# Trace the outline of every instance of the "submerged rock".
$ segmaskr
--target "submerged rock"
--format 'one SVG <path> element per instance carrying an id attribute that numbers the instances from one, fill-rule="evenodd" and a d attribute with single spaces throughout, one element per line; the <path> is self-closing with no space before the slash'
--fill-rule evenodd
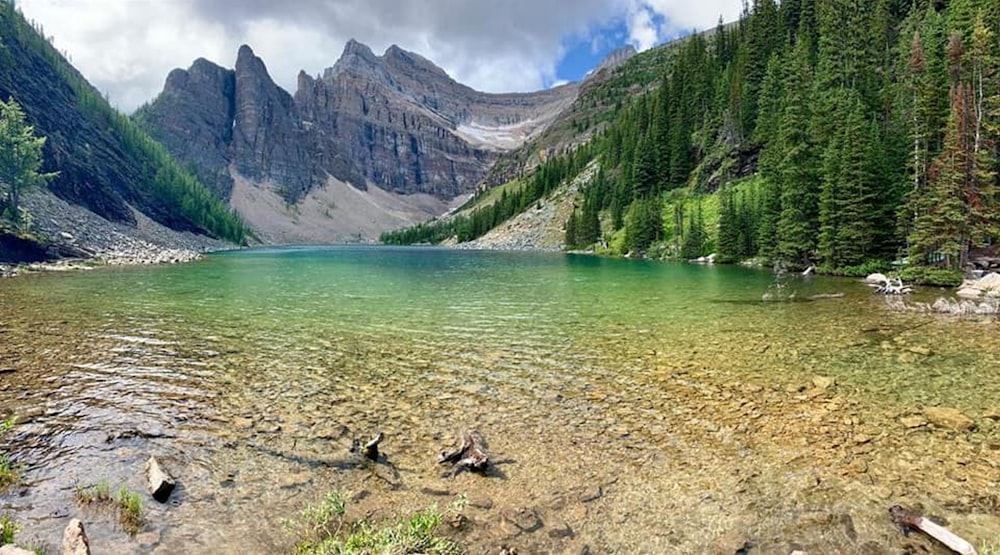
<path id="1" fill-rule="evenodd" d="M 176 485 L 174 478 L 169 475 L 166 471 L 162 469 L 155 457 L 151 456 L 146 464 L 146 468 L 149 492 L 155 500 L 165 504 Z"/>
<path id="2" fill-rule="evenodd" d="M 82 523 L 79 519 L 74 518 L 70 522 L 64 532 L 62 543 L 63 547 L 63 555 L 90 555 L 89 542 Z"/>
<path id="3" fill-rule="evenodd" d="M 924 410 L 923 414 L 931 423 L 938 427 L 959 431 L 970 431 L 974 426 L 974 421 L 957 409 L 945 407 L 929 407 Z"/>

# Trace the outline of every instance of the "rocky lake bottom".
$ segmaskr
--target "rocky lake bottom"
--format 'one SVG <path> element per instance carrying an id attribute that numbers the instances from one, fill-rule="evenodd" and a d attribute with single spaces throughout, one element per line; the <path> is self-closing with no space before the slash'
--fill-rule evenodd
<path id="1" fill-rule="evenodd" d="M 1000 546 L 1000 345 L 995 320 L 894 312 L 862 285 L 846 280 L 818 280 L 790 285 L 814 293 L 844 292 L 846 296 L 807 302 L 761 303 L 772 277 L 741 269 L 709 269 L 543 255 L 337 249 L 236 253 L 178 267 L 101 269 L 71 276 L 28 276 L 0 283 L 5 309 L 0 322 L 0 417 L 16 415 L 18 423 L 2 445 L 24 469 L 24 484 L 0 498 L 0 507 L 25 525 L 21 538 L 54 547 L 70 516 L 84 520 L 96 551 L 120 553 L 290 553 L 297 536 L 284 522 L 335 488 L 349 497 L 348 518 L 380 518 L 459 503 L 461 516 L 447 517 L 442 529 L 476 553 L 496 553 L 506 544 L 521 553 L 733 553 L 752 545 L 751 553 L 948 553 L 922 534 L 903 535 L 889 518 L 888 507 L 898 504 L 940 521 L 978 547 Z M 131 538 L 107 516 L 74 502 L 74 488 L 102 480 L 144 490 L 143 463 L 154 453 L 179 481 L 167 505 L 146 497 L 147 525 Z M 493 465 L 485 475 L 451 471 L 436 460 L 465 429 L 477 429 L 489 444 Z M 382 430 L 384 463 L 361 463 L 349 451 L 352 439 L 364 439 Z"/>

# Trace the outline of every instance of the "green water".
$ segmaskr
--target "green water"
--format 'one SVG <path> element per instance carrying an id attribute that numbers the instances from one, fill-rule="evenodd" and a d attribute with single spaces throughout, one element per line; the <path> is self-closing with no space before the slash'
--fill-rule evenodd
<path id="1" fill-rule="evenodd" d="M 66 514 L 78 514 L 72 488 L 104 479 L 142 489 L 142 464 L 150 452 L 164 458 L 182 484 L 171 505 L 149 505 L 152 517 L 144 536 L 130 540 L 99 515 L 90 515 L 96 539 L 116 552 L 271 553 L 289 549 L 292 539 L 271 520 L 291 515 L 330 488 L 366 493 L 358 503 L 378 514 L 450 501 L 454 495 L 488 496 L 495 508 L 471 515 L 477 526 L 463 539 L 479 547 L 507 542 L 532 552 L 579 551 L 585 544 L 598 552 L 693 552 L 700 540 L 684 528 L 743 527 L 775 542 L 799 513 L 775 500 L 791 475 L 866 463 L 862 479 L 838 471 L 836 490 L 795 500 L 799 504 L 842 504 L 862 481 L 883 497 L 910 495 L 907 476 L 929 469 L 897 468 L 880 455 L 896 449 L 897 418 L 937 404 L 955 407 L 977 419 L 977 430 L 957 438 L 926 429 L 905 446 L 973 454 L 985 466 L 964 468 L 978 476 L 939 486 L 924 503 L 964 502 L 966 512 L 982 511 L 989 502 L 969 493 L 980 480 L 994 480 L 997 431 L 983 414 L 1000 404 L 1000 346 L 995 322 L 893 312 L 863 284 L 850 280 L 787 276 L 777 285 L 772 272 L 734 267 L 655 263 L 568 255 L 361 247 L 263 249 L 214 255 L 197 263 L 166 267 L 108 268 L 62 275 L 33 275 L 0 282 L 0 370 L 0 413 L 23 416 L 8 445 L 26 469 L 27 489 L 0 502 L 28 522 L 40 541 L 55 544 Z M 495 476 L 443 475 L 434 458 L 457 430 L 478 427 L 500 456 Z M 843 541 L 891 543 L 892 535 L 866 520 L 885 499 L 858 494 L 850 506 L 862 539 L 837 540 L 810 530 L 813 544 L 844 549 Z M 363 469 L 346 464 L 349 440 L 383 430 L 392 467 Z M 537 510 L 545 524 L 540 533 L 511 529 L 504 513 L 525 505 Z M 703 499 L 731 495 L 742 490 L 725 516 Z M 603 484 L 601 498 L 581 504 L 574 491 Z M 830 391 L 810 393 L 813 376 L 834 378 Z M 809 463 L 827 436 L 831 461 Z M 557 521 L 575 531 L 570 537 L 544 534 Z M 874 436 L 862 454 L 845 437 Z M 746 489 L 748 467 L 769 484 Z M 673 527 L 662 527 L 663 513 L 673 514 Z M 784 302 L 761 302 L 766 294 Z"/>

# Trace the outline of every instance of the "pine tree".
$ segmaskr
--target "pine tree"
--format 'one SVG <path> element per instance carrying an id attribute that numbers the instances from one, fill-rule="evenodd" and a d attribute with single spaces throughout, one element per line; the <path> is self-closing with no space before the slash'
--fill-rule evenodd
<path id="1" fill-rule="evenodd" d="M 55 177 L 57 173 L 44 173 L 40 171 L 43 160 L 42 150 L 46 140 L 45 137 L 35 137 L 33 126 L 27 124 L 24 110 L 11 98 L 7 103 L 0 99 L 0 218 L 5 218 L 16 225 L 21 223 L 21 215 L 20 198 L 23 193 Z"/>
<path id="2" fill-rule="evenodd" d="M 780 125 L 778 138 L 782 152 L 778 168 L 781 210 L 777 228 L 778 234 L 777 254 L 783 262 L 794 267 L 804 267 L 809 265 L 815 249 L 818 224 L 818 194 L 816 170 L 817 158 L 809 131 L 812 77 L 808 61 L 808 51 L 805 43 L 800 43 L 796 48 L 792 67 L 786 87 L 787 99 Z"/>

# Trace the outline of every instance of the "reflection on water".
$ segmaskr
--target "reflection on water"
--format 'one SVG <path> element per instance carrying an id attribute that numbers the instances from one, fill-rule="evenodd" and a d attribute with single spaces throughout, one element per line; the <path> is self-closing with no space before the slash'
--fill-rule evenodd
<path id="1" fill-rule="evenodd" d="M 885 524 L 885 508 L 894 503 L 920 503 L 982 541 L 1000 533 L 995 492 L 1000 469 L 997 423 L 988 415 L 1000 404 L 996 323 L 889 311 L 866 287 L 852 281 L 782 275 L 782 289 L 815 302 L 763 303 L 762 296 L 776 283 L 771 272 L 571 256 L 389 248 L 265 249 L 224 255 L 178 267 L 105 269 L 65 276 L 31 276 L 0 282 L 0 367 L 16 370 L 0 376 L 0 415 L 17 414 L 22 420 L 9 442 L 30 483 L 22 491 L 0 498 L 41 542 L 56 545 L 68 515 L 78 515 L 72 488 L 103 479 L 142 490 L 144 458 L 155 453 L 179 479 L 181 488 L 167 507 L 147 500 L 151 524 L 133 541 L 98 514 L 84 514 L 94 543 L 113 553 L 275 553 L 292 545 L 280 522 L 333 487 L 355 494 L 357 511 L 380 515 L 447 502 L 460 493 L 481 501 L 467 510 L 473 525 L 461 538 L 481 551 L 507 543 L 529 552 L 700 552 L 719 535 L 734 534 L 753 540 L 763 552 L 784 552 L 793 543 L 823 551 L 897 546 L 898 533 Z M 502 462 L 493 476 L 448 475 L 434 460 L 461 428 L 478 427 Z M 971 433 L 900 424 L 935 404 L 958 408 L 977 422 Z M 347 451 L 351 439 L 385 431 L 383 447 L 399 474 L 358 466 Z M 524 532 L 509 515 L 527 507 L 544 523 L 538 531 Z"/>

